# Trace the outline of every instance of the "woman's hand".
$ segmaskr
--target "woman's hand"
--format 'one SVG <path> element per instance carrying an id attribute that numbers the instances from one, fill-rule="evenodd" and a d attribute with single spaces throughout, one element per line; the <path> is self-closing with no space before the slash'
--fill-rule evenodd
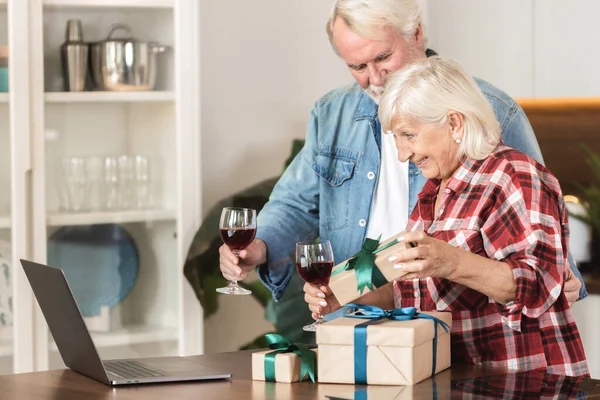
<path id="1" fill-rule="evenodd" d="M 516 284 L 511 266 L 506 263 L 471 253 L 462 249 L 454 247 L 443 241 L 432 238 L 422 232 L 406 232 L 400 235 L 399 242 L 414 242 L 418 246 L 394 253 L 390 258 L 394 258 L 395 267 L 407 273 L 399 278 L 399 280 L 406 280 L 418 278 L 433 277 L 444 278 L 468 287 L 486 295 L 501 304 L 506 304 L 514 300 L 516 296 Z"/>
<path id="2" fill-rule="evenodd" d="M 312 318 L 316 320 L 319 314 L 322 316 L 328 314 L 341 308 L 341 306 L 332 292 L 329 286 L 322 286 L 318 288 L 313 287 L 311 284 L 305 283 L 303 289 L 305 293 L 304 299 L 312 313 Z"/>
<path id="3" fill-rule="evenodd" d="M 416 244 L 416 247 L 406 249 L 393 254 L 389 257 L 390 261 L 395 263 L 394 268 L 398 269 L 407 273 L 399 279 L 405 280 L 428 277 L 435 277 L 451 279 L 460 263 L 460 259 L 462 255 L 463 251 L 454 247 L 443 241 L 432 238 L 423 232 L 405 232 L 397 239 L 401 242 L 407 243 L 411 242 Z"/>

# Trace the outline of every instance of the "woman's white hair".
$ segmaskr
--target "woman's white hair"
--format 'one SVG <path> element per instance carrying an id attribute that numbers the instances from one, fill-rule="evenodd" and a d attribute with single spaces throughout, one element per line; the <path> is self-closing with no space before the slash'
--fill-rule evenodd
<path id="1" fill-rule="evenodd" d="M 333 36 L 333 26 L 338 16 L 341 17 L 352 31 L 362 37 L 374 40 L 382 40 L 381 33 L 377 28 L 388 27 L 392 27 L 408 39 L 413 37 L 418 28 L 421 23 L 421 8 L 416 0 L 335 0 L 326 25 L 326 29 L 331 45 L 338 56 L 339 54 Z M 423 51 L 425 48 L 425 39 L 423 42 Z"/>
<path id="2" fill-rule="evenodd" d="M 446 122 L 448 113 L 453 111 L 463 115 L 463 137 L 458 150 L 459 157 L 467 157 L 478 160 L 488 157 L 500 142 L 501 132 L 492 107 L 475 82 L 456 61 L 435 56 L 416 61 L 389 75 L 379 105 L 379 118 L 384 132 L 391 131 L 400 120 L 440 126 Z"/>

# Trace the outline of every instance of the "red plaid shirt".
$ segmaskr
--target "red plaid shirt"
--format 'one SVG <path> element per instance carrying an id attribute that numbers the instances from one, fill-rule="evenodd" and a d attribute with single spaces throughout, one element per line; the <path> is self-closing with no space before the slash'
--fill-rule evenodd
<path id="1" fill-rule="evenodd" d="M 440 181 L 430 180 L 425 184 L 406 230 L 424 231 L 430 236 L 481 256 L 507 263 L 512 269 L 516 285 L 516 300 L 504 306 L 483 294 L 467 287 L 442 278 L 427 278 L 394 282 L 395 307 L 414 307 L 423 311 L 451 311 L 453 316 L 452 337 L 452 362 L 480 364 L 522 371 L 544 369 L 552 374 L 580 376 L 589 374 L 583 346 L 567 300 L 562 291 L 565 275 L 568 267 L 567 254 L 568 227 L 566 211 L 558 181 L 546 168 L 531 158 L 501 144 L 489 158 L 477 161 L 468 159 L 464 161 L 441 193 L 439 216 L 434 221 L 434 209 Z"/>

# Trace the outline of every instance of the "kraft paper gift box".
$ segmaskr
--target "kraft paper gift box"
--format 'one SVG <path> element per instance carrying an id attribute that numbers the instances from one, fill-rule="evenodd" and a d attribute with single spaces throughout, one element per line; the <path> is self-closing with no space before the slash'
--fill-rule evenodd
<path id="1" fill-rule="evenodd" d="M 414 246 L 412 243 L 397 242 L 398 234 L 380 244 L 378 240 L 370 239 L 366 239 L 362 250 L 353 257 L 335 266 L 332 272 L 330 279 L 329 286 L 341 305 L 350 303 L 369 292 L 394 280 L 401 278 L 406 273 L 401 270 L 393 267 L 396 263 L 388 260 L 391 255 Z M 371 265 L 373 271 L 363 274 L 358 273 L 358 265 L 365 265 L 364 263 Z M 365 281 L 358 282 L 357 274 L 366 277 Z M 368 254 L 374 252 L 375 254 Z"/>
<path id="2" fill-rule="evenodd" d="M 415 385 L 395 386 L 370 385 L 368 386 L 356 386 L 333 384 L 326 384 L 320 383 L 318 386 L 318 400 L 345 400 L 366 399 L 389 400 L 408 400 L 419 399 L 450 400 L 452 397 L 452 383 L 450 370 L 446 370 L 436 375 L 434 379 L 430 378 L 423 381 Z"/>
<path id="3" fill-rule="evenodd" d="M 435 359 L 435 374 L 450 367 L 450 328 L 452 324 L 452 314 L 444 312 L 423 312 L 415 315 L 415 319 L 401 321 L 386 319 L 376 320 L 366 327 L 366 343 L 355 343 L 355 331 L 360 330 L 357 326 L 372 320 L 360 318 L 343 317 L 324 323 L 317 328 L 317 342 L 319 351 L 318 366 L 318 383 L 328 383 L 396 385 L 413 385 L 432 376 L 434 368 L 434 341 L 436 346 Z M 366 352 L 363 361 L 355 357 L 355 351 L 361 348 Z M 434 317 L 447 325 L 447 332 L 441 323 L 433 321 L 428 317 Z M 434 326 L 437 326 L 437 341 L 434 334 Z"/>
<path id="4" fill-rule="evenodd" d="M 293 352 L 276 354 L 274 363 L 275 371 L 275 382 L 287 383 L 300 382 L 298 381 L 309 379 L 310 377 L 308 373 L 303 377 L 301 379 L 301 357 Z M 266 379 L 265 368 L 265 356 L 270 353 L 274 353 L 274 350 L 269 350 L 252 353 L 252 379 L 259 381 L 270 381 L 270 379 Z M 311 349 L 310 351 L 316 354 L 318 349 Z M 313 368 L 313 371 L 316 367 L 316 362 Z"/>

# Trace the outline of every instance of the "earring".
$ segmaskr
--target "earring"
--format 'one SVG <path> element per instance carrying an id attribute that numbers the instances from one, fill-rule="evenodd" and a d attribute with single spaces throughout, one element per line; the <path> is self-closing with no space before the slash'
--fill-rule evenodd
<path id="1" fill-rule="evenodd" d="M 461 139 L 457 139 L 454 141 L 458 144 L 462 143 L 462 140 Z"/>

